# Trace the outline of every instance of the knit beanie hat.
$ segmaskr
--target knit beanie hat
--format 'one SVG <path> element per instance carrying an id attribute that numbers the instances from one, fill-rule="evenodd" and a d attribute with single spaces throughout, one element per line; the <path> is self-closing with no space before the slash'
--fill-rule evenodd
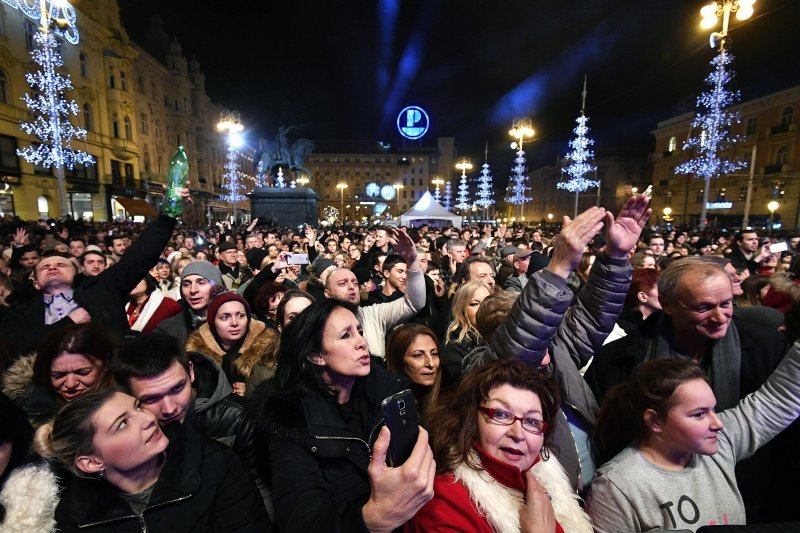
<path id="1" fill-rule="evenodd" d="M 222 279 L 220 270 L 213 264 L 207 261 L 194 261 L 185 266 L 181 274 L 181 283 L 187 276 L 194 275 L 198 275 L 206 279 L 213 285 L 224 287 L 224 284 Z"/>
<path id="2" fill-rule="evenodd" d="M 244 307 L 248 322 L 251 320 L 251 311 L 248 303 L 243 297 L 232 291 L 225 291 L 212 298 L 207 309 L 207 323 L 212 334 L 217 338 L 218 336 L 215 325 L 215 319 L 220 307 L 226 303 L 233 301 L 241 303 Z"/>
<path id="3" fill-rule="evenodd" d="M 333 260 L 326 258 L 322 257 L 318 257 L 312 264 L 312 268 L 315 275 L 319 277 L 326 270 L 332 266 L 336 264 Z"/>

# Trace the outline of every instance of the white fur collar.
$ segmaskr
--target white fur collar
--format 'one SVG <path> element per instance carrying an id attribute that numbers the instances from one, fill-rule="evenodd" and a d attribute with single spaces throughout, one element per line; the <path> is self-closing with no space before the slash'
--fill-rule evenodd
<path id="1" fill-rule="evenodd" d="M 524 494 L 499 483 L 485 470 L 476 471 L 463 462 L 454 472 L 455 480 L 461 483 L 467 488 L 472 502 L 480 514 L 485 516 L 491 527 L 499 533 L 520 533 L 520 521 L 519 512 L 524 503 Z M 540 460 L 533 468 L 533 474 L 551 496 L 555 517 L 566 533 L 592 533 L 593 530 L 590 519 L 579 505 L 579 496 L 572 491 L 567 475 L 555 456 L 551 454 L 548 460 Z M 476 452 L 471 451 L 472 459 L 480 465 L 480 459 Z"/>
<path id="2" fill-rule="evenodd" d="M 0 493 L 0 502 L 6 510 L 5 520 L 0 525 L 0 531 L 7 533 L 54 532 L 56 527 L 55 516 L 55 509 L 58 502 L 58 488 L 56 478 L 46 463 L 28 465 L 17 468 L 10 475 Z"/>

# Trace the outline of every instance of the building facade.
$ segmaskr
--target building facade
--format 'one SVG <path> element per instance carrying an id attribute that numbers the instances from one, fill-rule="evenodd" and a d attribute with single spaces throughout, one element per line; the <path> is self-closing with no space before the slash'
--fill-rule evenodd
<path id="1" fill-rule="evenodd" d="M 733 145 L 723 157 L 747 161 L 749 167 L 733 174 L 712 180 L 709 195 L 708 225 L 738 227 L 742 225 L 746 209 L 748 185 L 752 179 L 749 219 L 749 226 L 764 227 L 769 224 L 770 214 L 767 205 L 776 200 L 779 206 L 774 215 L 775 222 L 786 229 L 800 228 L 800 176 L 797 169 L 800 156 L 800 134 L 797 127 L 797 114 L 800 110 L 800 85 L 779 92 L 737 104 L 731 109 L 739 112 L 742 121 L 731 132 L 742 137 L 743 142 Z M 693 155 L 681 149 L 690 132 L 690 123 L 694 115 L 690 113 L 660 122 L 652 133 L 655 137 L 655 151 L 652 156 L 653 166 L 652 182 L 654 190 L 653 208 L 656 215 L 663 216 L 663 208 L 671 208 L 671 217 L 679 224 L 698 224 L 703 198 L 704 181 L 689 175 L 676 175 L 675 167 Z"/>
<path id="2" fill-rule="evenodd" d="M 347 221 L 362 221 L 376 215 L 398 216 L 412 207 L 426 191 L 436 189 L 431 181 L 437 177 L 445 179 L 452 176 L 455 162 L 455 146 L 453 137 L 438 138 L 436 146 L 402 145 L 395 146 L 375 141 L 315 141 L 314 152 L 307 162 L 307 167 L 310 173 L 308 186 L 319 194 L 318 208 L 320 215 L 327 206 L 336 207 Z"/>
<path id="3" fill-rule="evenodd" d="M 73 217 L 99 221 L 144 214 L 149 206 L 158 209 L 170 157 L 179 145 L 183 145 L 190 160 L 190 178 L 194 201 L 183 217 L 192 224 L 204 221 L 213 207 L 221 207 L 213 197 L 221 192 L 226 139 L 214 129 L 222 107 L 212 102 L 205 92 L 204 79 L 197 62 L 184 59 L 178 42 L 167 43 L 162 54 L 153 54 L 131 41 L 121 23 L 117 1 L 82 0 L 76 5 L 79 40 L 77 44 L 62 41 L 63 71 L 71 76 L 73 91 L 67 96 L 76 102 L 80 110 L 75 122 L 87 130 L 87 140 L 73 142 L 73 148 L 90 153 L 96 159 L 96 165 L 66 170 L 67 201 Z M 0 213 L 28 219 L 57 217 L 61 211 L 54 169 L 37 168 L 15 154 L 16 150 L 38 140 L 19 130 L 19 123 L 32 118 L 21 97 L 29 90 L 24 73 L 33 67 L 30 55 L 33 34 L 38 30 L 38 18 L 27 16 L 20 6 L 27 3 L 11 0 L 0 3 Z M 151 30 L 152 45 L 167 40 L 157 21 Z"/>

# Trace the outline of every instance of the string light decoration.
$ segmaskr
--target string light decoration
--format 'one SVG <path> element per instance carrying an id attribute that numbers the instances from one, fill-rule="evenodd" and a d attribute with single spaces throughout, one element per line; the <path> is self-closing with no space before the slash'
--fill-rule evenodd
<path id="1" fill-rule="evenodd" d="M 222 186 L 226 193 L 220 196 L 220 199 L 235 205 L 237 203 L 245 200 L 246 198 L 242 193 L 244 186 L 240 180 L 240 176 L 237 151 L 229 144 L 227 152 L 227 159 L 224 167 L 226 171 L 225 180 Z"/>
<path id="2" fill-rule="evenodd" d="M 34 117 L 32 122 L 20 122 L 20 129 L 29 135 L 37 137 L 40 142 L 17 150 L 17 155 L 34 165 L 46 168 L 55 168 L 59 179 L 59 191 L 62 214 L 69 213 L 63 181 L 63 171 L 65 167 L 71 169 L 77 164 L 88 166 L 95 163 L 94 157 L 85 152 L 71 148 L 72 139 L 85 140 L 87 135 L 86 130 L 73 124 L 69 118 L 78 115 L 79 109 L 75 101 L 67 98 L 66 93 L 72 90 L 71 77 L 57 72 L 63 65 L 63 60 L 59 51 L 59 44 L 52 32 L 40 30 L 33 36 L 35 45 L 31 53 L 32 60 L 39 66 L 38 70 L 26 74 L 26 80 L 32 92 L 23 95 L 22 99 Z"/>
<path id="3" fill-rule="evenodd" d="M 276 187 L 281 188 L 285 188 L 286 184 L 284 179 L 284 175 L 282 169 L 282 167 L 279 167 L 278 170 L 276 177 Z"/>
<path id="4" fill-rule="evenodd" d="M 527 184 L 528 180 L 525 153 L 523 149 L 523 145 L 525 137 L 532 137 L 535 133 L 532 127 L 532 120 L 528 117 L 515 117 L 509 134 L 518 140 L 511 144 L 512 149 L 516 149 L 515 165 L 512 168 L 512 175 L 510 179 L 508 195 L 505 202 L 519 206 L 519 216 L 521 217 L 524 211 L 524 204 L 533 198 L 527 194 L 531 189 Z"/>
<path id="5" fill-rule="evenodd" d="M 443 206 L 446 210 L 451 211 L 452 209 L 452 185 L 450 180 L 447 180 L 445 185 L 444 202 Z"/>
<path id="6" fill-rule="evenodd" d="M 585 76 L 582 94 L 582 104 L 580 114 L 576 120 L 577 125 L 573 130 L 575 136 L 568 144 L 570 149 L 565 158 L 565 166 L 560 170 L 570 177 L 565 181 L 557 183 L 557 188 L 564 189 L 575 194 L 575 203 L 573 216 L 577 216 L 578 206 L 578 195 L 590 188 L 599 187 L 599 180 L 588 179 L 587 175 L 596 172 L 597 168 L 592 162 L 595 154 L 591 147 L 595 141 L 588 137 L 589 129 L 587 125 L 589 119 L 585 115 L 585 107 L 587 92 L 587 80 Z"/>
<path id="7" fill-rule="evenodd" d="M 471 170 L 473 166 L 468 158 L 461 158 L 459 162 L 456 164 L 456 168 L 462 171 L 462 174 L 459 182 L 457 198 L 458 203 L 454 206 L 458 209 L 465 210 L 470 209 L 471 203 L 469 197 L 469 189 L 466 171 Z"/>
<path id="8" fill-rule="evenodd" d="M 741 99 L 740 91 L 730 89 L 729 85 L 734 77 L 734 71 L 729 67 L 734 60 L 734 55 L 722 46 L 718 53 L 710 62 L 711 71 L 705 79 L 708 89 L 697 98 L 697 114 L 690 124 L 694 133 L 683 145 L 683 150 L 692 150 L 694 157 L 676 166 L 675 172 L 682 174 L 694 174 L 697 179 L 704 179 L 708 182 L 712 179 L 748 167 L 745 161 L 727 159 L 721 155 L 734 144 L 742 141 L 741 136 L 731 134 L 732 125 L 740 123 L 740 113 L 726 109 Z M 705 186 L 703 206 L 708 201 L 707 197 L 709 186 Z"/>
<path id="9" fill-rule="evenodd" d="M 493 181 L 490 170 L 490 166 L 488 163 L 488 143 L 485 148 L 485 161 L 482 166 L 481 174 L 478 178 L 477 194 L 478 198 L 475 203 L 481 208 L 486 209 L 495 203 L 494 196 Z"/>
<path id="10" fill-rule="evenodd" d="M 263 161 L 259 160 L 256 170 L 258 170 L 254 181 L 255 187 L 267 187 L 267 176 Z"/>

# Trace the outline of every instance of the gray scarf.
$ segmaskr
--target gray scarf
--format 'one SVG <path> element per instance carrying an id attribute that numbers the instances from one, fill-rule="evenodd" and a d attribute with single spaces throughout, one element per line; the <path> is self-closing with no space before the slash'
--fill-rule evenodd
<path id="1" fill-rule="evenodd" d="M 710 354 L 705 355 L 700 363 L 706 370 L 709 382 L 718 402 L 717 407 L 719 411 L 736 406 L 740 400 L 741 347 L 737 330 L 731 318 L 726 335 L 712 344 Z M 662 312 L 658 326 L 658 336 L 651 352 L 651 359 L 674 358 L 690 358 L 687 354 L 681 352 L 674 342 L 672 322 L 668 314 Z"/>

